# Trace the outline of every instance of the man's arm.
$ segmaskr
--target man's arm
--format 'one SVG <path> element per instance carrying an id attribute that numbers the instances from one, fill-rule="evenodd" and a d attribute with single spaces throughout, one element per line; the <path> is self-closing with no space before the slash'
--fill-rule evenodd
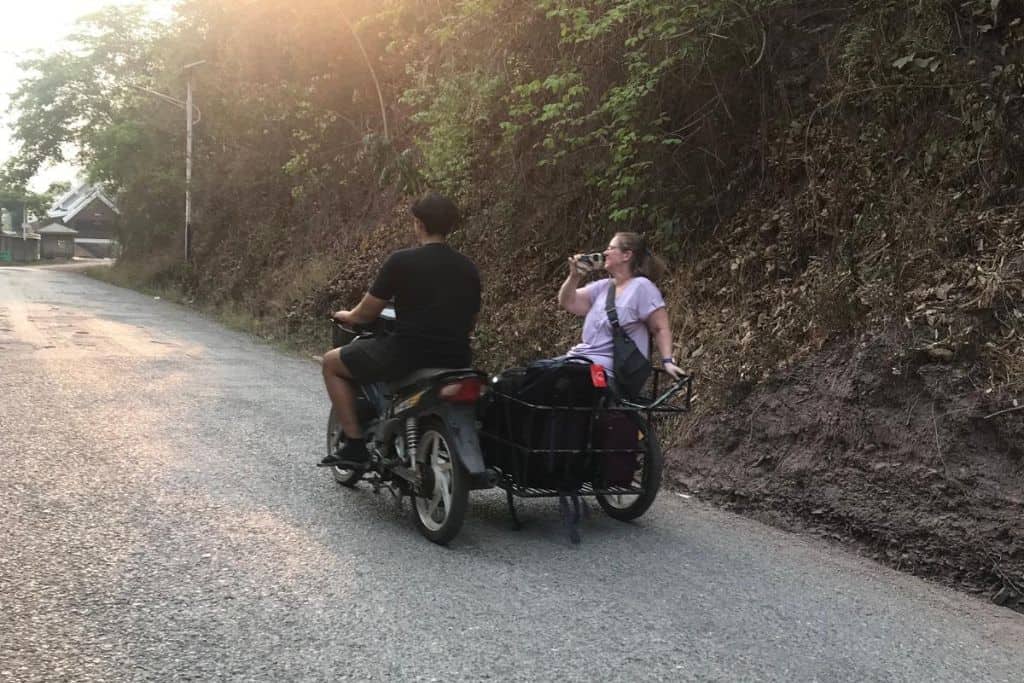
<path id="1" fill-rule="evenodd" d="M 387 304 L 387 301 L 367 293 L 354 309 L 337 311 L 332 317 L 339 322 L 346 324 L 367 324 L 376 320 Z"/>
<path id="2" fill-rule="evenodd" d="M 397 259 L 401 252 L 394 252 L 386 259 L 372 285 L 356 307 L 350 310 L 344 310 L 336 312 L 331 316 L 336 320 L 344 324 L 367 324 L 376 320 L 394 294 L 394 282 L 396 277 Z"/>

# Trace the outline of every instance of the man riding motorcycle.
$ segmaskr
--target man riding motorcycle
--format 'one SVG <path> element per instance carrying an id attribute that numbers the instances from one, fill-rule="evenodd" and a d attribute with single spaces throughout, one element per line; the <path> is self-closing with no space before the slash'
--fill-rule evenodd
<path id="1" fill-rule="evenodd" d="M 322 459 L 318 466 L 362 467 L 368 462 L 369 456 L 357 415 L 355 398 L 358 385 L 398 379 L 420 368 L 462 368 L 471 366 L 470 336 L 480 309 L 481 289 L 479 273 L 472 261 L 449 246 L 446 239 L 460 217 L 455 203 L 436 193 L 430 193 L 412 205 L 415 238 L 420 246 L 396 251 L 387 258 L 373 284 L 355 308 L 335 312 L 332 317 L 342 324 L 353 325 L 367 324 L 376 320 L 390 299 L 394 300 L 396 327 L 394 334 L 355 341 L 324 355 L 322 368 L 325 385 L 345 437 L 342 448 Z"/>

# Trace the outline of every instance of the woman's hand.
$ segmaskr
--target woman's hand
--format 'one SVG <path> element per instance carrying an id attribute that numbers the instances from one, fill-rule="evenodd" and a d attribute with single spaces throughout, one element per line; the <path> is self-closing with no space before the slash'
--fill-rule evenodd
<path id="1" fill-rule="evenodd" d="M 589 310 L 590 304 L 588 298 L 579 294 L 578 286 L 582 277 L 577 265 L 579 255 L 568 257 L 569 274 L 560 287 L 558 297 L 559 305 L 569 312 L 579 316 L 585 316 Z"/>
<path id="2" fill-rule="evenodd" d="M 577 281 L 581 278 L 582 274 L 579 260 L 582 254 L 577 254 L 568 258 L 569 270 L 569 275 L 570 279 Z"/>
<path id="3" fill-rule="evenodd" d="M 351 312 L 348 310 L 340 310 L 332 314 L 332 319 L 337 322 L 344 325 L 351 325 Z"/>
<path id="4" fill-rule="evenodd" d="M 674 363 L 669 362 L 664 364 L 663 367 L 666 373 L 668 373 L 673 379 L 678 380 L 682 378 L 687 373 Z"/>

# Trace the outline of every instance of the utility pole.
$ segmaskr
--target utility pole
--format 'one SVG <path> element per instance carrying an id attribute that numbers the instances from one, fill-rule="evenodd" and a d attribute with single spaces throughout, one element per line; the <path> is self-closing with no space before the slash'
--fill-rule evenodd
<path id="1" fill-rule="evenodd" d="M 184 65 L 183 70 L 187 72 L 187 79 L 185 109 L 186 117 L 186 170 L 185 193 L 185 260 L 187 264 L 191 262 L 192 241 L 191 226 L 191 189 L 192 167 L 193 141 L 193 72 L 194 68 L 204 64 L 206 60 L 203 60 Z"/>
<path id="2" fill-rule="evenodd" d="M 179 107 L 185 111 L 185 263 L 191 263 L 191 140 L 193 128 L 203 117 L 203 113 L 193 103 L 193 96 L 191 96 L 191 79 L 193 79 L 193 69 L 206 63 L 205 58 L 185 66 L 180 69 L 188 74 L 188 80 L 185 89 L 185 97 L 184 101 L 170 95 L 137 85 L 130 86 Z M 197 112 L 193 118 L 193 110 Z"/>
<path id="3" fill-rule="evenodd" d="M 192 164 L 193 132 L 192 110 L 193 106 L 192 95 L 192 75 L 189 71 L 186 96 L 186 170 L 185 193 L 185 263 L 191 263 L 191 186 Z"/>
<path id="4" fill-rule="evenodd" d="M 204 59 L 184 66 L 183 71 L 187 72 L 186 101 L 137 85 L 130 86 L 146 93 L 184 109 L 186 116 L 186 160 L 185 205 L 185 263 L 191 263 L 191 187 L 193 136 L 193 126 L 201 120 L 201 110 L 193 105 L 193 96 L 192 87 L 193 69 L 205 63 Z M 194 109 L 196 116 L 192 117 Z"/>

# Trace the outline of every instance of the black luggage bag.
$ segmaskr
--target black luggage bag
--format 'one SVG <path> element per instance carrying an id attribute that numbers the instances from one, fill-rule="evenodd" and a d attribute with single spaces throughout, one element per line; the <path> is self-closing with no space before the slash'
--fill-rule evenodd
<path id="1" fill-rule="evenodd" d="M 597 474 L 594 456 L 590 453 L 595 411 L 603 397 L 602 392 L 593 386 L 589 362 L 564 359 L 539 361 L 525 368 L 516 368 L 502 373 L 492 385 L 495 392 L 483 416 L 484 434 L 500 437 L 488 440 L 488 458 L 519 485 L 526 488 L 562 491 L 575 491 Z"/>

